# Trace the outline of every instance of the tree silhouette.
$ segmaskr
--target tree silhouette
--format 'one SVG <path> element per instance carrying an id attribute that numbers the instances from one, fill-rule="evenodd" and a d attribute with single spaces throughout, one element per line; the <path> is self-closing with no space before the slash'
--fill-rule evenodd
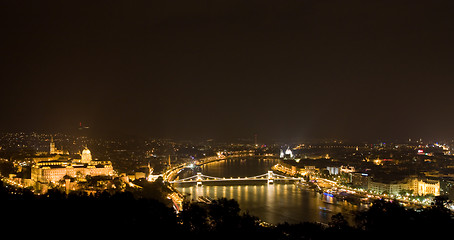
<path id="1" fill-rule="evenodd" d="M 89 195 L 84 192 L 73 192 L 67 195 L 57 190 L 49 190 L 47 194 L 41 195 L 33 195 L 29 190 L 14 189 L 0 184 L 0 211 L 2 211 L 2 226 L 8 236 L 13 232 L 19 232 L 25 226 L 29 233 L 36 233 L 50 228 L 57 236 L 64 234 L 75 226 L 87 227 L 91 231 L 95 229 L 104 229 L 99 234 L 103 237 L 110 234 L 112 238 L 123 234 L 138 236 L 144 236 L 151 233 L 157 236 L 165 235 L 174 238 L 220 239 L 303 239 L 356 238 L 360 239 L 373 238 L 394 239 L 400 237 L 406 239 L 419 239 L 426 236 L 447 236 L 454 226 L 451 210 L 444 208 L 444 198 L 437 198 L 433 206 L 419 210 L 407 209 L 395 202 L 390 202 L 382 200 L 375 201 L 368 210 L 357 213 L 355 218 L 357 227 L 350 226 L 342 214 L 333 215 L 328 226 L 317 223 L 281 224 L 265 227 L 261 225 L 259 219 L 246 213 L 242 213 L 239 204 L 235 200 L 222 198 L 214 200 L 211 204 L 205 204 L 194 202 L 184 202 L 183 211 L 177 216 L 173 209 L 160 199 L 148 198 L 152 195 L 132 191 L 102 192 L 93 195 Z M 156 191 L 150 189 L 144 191 Z"/>
<path id="2" fill-rule="evenodd" d="M 195 234 L 199 234 L 207 231 L 210 229 L 210 225 L 208 221 L 208 214 L 207 209 L 199 204 L 195 203 L 183 202 L 183 210 L 180 214 L 179 217 L 182 223 L 183 228 L 187 231 Z"/>
<path id="3" fill-rule="evenodd" d="M 349 229 L 350 227 L 347 221 L 344 216 L 340 213 L 336 213 L 338 214 L 334 214 L 331 218 L 331 220 L 329 223 L 330 228 L 334 229 L 339 231 Z"/>

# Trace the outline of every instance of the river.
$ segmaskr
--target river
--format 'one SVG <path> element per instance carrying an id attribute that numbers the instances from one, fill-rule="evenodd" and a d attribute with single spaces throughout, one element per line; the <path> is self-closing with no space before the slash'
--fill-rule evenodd
<path id="1" fill-rule="evenodd" d="M 344 201 L 338 201 L 334 198 L 303 188 L 297 186 L 293 183 L 277 183 L 268 185 L 265 180 L 263 183 L 254 183 L 242 184 L 229 182 L 224 184 L 210 183 L 205 184 L 201 187 L 187 184 L 180 184 L 175 187 L 182 193 L 187 195 L 194 200 L 201 196 L 208 196 L 214 199 L 223 197 L 237 200 L 241 209 L 267 222 L 275 224 L 286 222 L 290 223 L 309 222 L 315 222 L 328 223 L 332 215 L 338 213 L 342 213 L 352 222 L 353 212 L 363 208 Z M 260 175 L 267 172 L 272 166 L 278 162 L 278 159 L 267 159 L 256 157 L 248 157 L 237 159 L 229 159 L 222 161 L 205 164 L 199 170 L 205 175 L 219 177 L 243 177 Z M 193 175 L 196 172 L 188 170 L 181 173 L 181 178 Z"/>

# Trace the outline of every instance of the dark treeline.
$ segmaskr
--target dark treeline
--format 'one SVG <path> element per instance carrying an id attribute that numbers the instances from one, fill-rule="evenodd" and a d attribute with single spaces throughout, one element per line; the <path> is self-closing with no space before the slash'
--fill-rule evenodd
<path id="1" fill-rule="evenodd" d="M 82 192 L 74 192 L 67 195 L 59 191 L 51 190 L 45 195 L 36 195 L 27 191 L 11 191 L 2 185 L 0 189 L 1 227 L 4 236 L 61 238 L 76 235 L 95 237 L 103 237 L 128 238 L 132 237 L 176 239 L 180 238 L 189 239 L 329 239 L 333 238 L 342 239 L 418 239 L 439 236 L 451 236 L 454 223 L 451 212 L 444 207 L 440 199 L 432 206 L 418 211 L 402 207 L 398 204 L 381 200 L 376 202 L 366 211 L 357 213 L 355 218 L 356 226 L 350 226 L 341 213 L 334 215 L 328 225 L 312 223 L 289 224 L 285 223 L 274 226 L 265 226 L 255 217 L 243 212 L 236 201 L 223 198 L 215 200 L 212 204 L 186 203 L 182 212 L 177 215 L 164 199 L 145 193 L 147 190 L 156 191 L 152 186 L 140 191 L 104 192 L 93 195 L 88 195 Z"/>

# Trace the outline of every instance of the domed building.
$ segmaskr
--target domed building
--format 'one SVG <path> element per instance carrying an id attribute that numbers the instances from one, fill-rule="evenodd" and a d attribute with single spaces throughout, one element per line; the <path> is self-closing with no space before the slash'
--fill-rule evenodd
<path id="1" fill-rule="evenodd" d="M 62 161 L 58 160 L 46 161 L 41 161 L 34 164 L 31 169 L 31 179 L 36 182 L 44 183 L 55 182 L 53 183 L 60 181 L 63 177 L 67 175 L 71 177 L 76 177 L 80 176 L 84 178 L 89 175 L 90 176 L 112 176 L 115 174 L 112 165 L 110 161 L 97 160 L 93 160 L 91 152 L 86 146 L 80 155 L 81 155 L 81 159 L 71 159 Z"/>
<path id="2" fill-rule="evenodd" d="M 294 157 L 293 153 L 290 149 L 288 146 L 287 148 L 284 152 L 283 149 L 280 149 L 280 158 L 283 159 L 294 159 Z"/>
<path id="3" fill-rule="evenodd" d="M 85 148 L 82 152 L 81 157 L 81 163 L 87 164 L 91 162 L 92 160 L 92 156 L 90 151 L 86 146 Z"/>

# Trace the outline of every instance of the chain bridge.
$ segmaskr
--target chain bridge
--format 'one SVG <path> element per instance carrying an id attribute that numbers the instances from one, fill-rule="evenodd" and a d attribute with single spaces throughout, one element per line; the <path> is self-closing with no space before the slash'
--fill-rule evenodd
<path id="1" fill-rule="evenodd" d="M 205 175 L 200 172 L 193 176 L 177 180 L 172 181 L 169 183 L 197 183 L 197 186 L 201 186 L 203 182 L 217 182 L 240 181 L 267 181 L 268 184 L 272 184 L 275 181 L 305 181 L 301 178 L 298 178 L 285 176 L 273 173 L 273 171 L 268 171 L 268 172 L 260 175 L 248 177 L 235 177 L 225 178 L 209 176 Z"/>

